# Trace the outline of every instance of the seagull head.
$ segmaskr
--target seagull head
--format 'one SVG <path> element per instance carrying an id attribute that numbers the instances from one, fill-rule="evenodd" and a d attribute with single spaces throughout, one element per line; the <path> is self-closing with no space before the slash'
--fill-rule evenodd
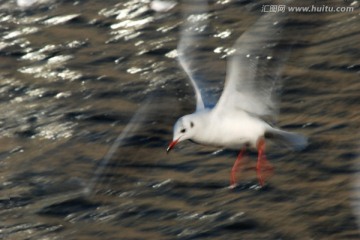
<path id="1" fill-rule="evenodd" d="M 195 114 L 189 114 L 191 115 L 186 115 L 178 119 L 174 126 L 173 133 L 173 139 L 170 143 L 167 149 L 167 153 L 178 143 L 182 141 L 190 139 L 194 136 L 197 124 L 196 123 L 196 118 Z"/>

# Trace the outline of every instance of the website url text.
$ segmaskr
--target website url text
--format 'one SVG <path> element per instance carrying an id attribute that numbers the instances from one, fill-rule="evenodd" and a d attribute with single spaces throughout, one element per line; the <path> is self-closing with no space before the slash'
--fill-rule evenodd
<path id="1" fill-rule="evenodd" d="M 312 6 L 292 7 L 284 5 L 263 5 L 261 11 L 262 12 L 271 12 L 275 13 L 280 12 L 293 12 L 314 13 L 326 13 L 347 12 L 352 12 L 354 11 L 354 7 L 349 6 L 339 7 L 325 6 L 327 5 L 319 6 L 312 5 Z"/>

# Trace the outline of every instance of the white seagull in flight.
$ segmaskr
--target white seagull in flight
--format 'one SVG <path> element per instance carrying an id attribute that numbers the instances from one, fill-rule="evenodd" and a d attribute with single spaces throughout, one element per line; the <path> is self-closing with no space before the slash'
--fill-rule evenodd
<path id="1" fill-rule="evenodd" d="M 265 139 L 271 139 L 280 140 L 296 150 L 302 150 L 307 144 L 307 138 L 299 134 L 287 132 L 275 127 L 267 121 L 269 117 L 273 120 L 277 113 L 277 103 L 274 98 L 276 85 L 278 84 L 281 67 L 287 59 L 289 51 L 279 51 L 287 54 L 269 55 L 275 51 L 280 38 L 282 28 L 280 21 L 283 17 L 273 13 L 269 13 L 263 16 L 248 30 L 238 38 L 233 48 L 233 52 L 228 62 L 226 79 L 223 91 L 218 101 L 214 107 L 208 107 L 209 103 L 204 98 L 203 89 L 199 88 L 198 81 L 190 70 L 191 62 L 190 54 L 183 53 L 196 45 L 195 40 L 199 40 L 199 33 L 204 29 L 202 24 L 206 23 L 208 15 L 204 15 L 207 9 L 207 3 L 202 6 L 197 5 L 196 11 L 191 8 L 190 15 L 185 22 L 187 27 L 183 28 L 177 51 L 180 64 L 188 76 L 194 89 L 196 97 L 196 112 L 186 115 L 178 119 L 174 126 L 173 133 L 173 139 L 167 149 L 167 153 L 178 143 L 186 140 L 190 140 L 199 144 L 239 150 L 241 150 L 231 170 L 230 187 L 235 187 L 237 183 L 236 175 L 243 155 L 247 147 L 258 150 L 258 156 L 256 168 L 257 176 L 260 186 L 264 185 L 266 176 L 265 172 L 272 169 L 265 155 Z"/>

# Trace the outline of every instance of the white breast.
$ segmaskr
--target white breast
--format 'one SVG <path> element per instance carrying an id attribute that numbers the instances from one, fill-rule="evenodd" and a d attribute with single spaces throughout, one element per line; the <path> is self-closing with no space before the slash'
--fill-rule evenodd
<path id="1" fill-rule="evenodd" d="M 232 113 L 228 113 L 224 115 L 215 114 L 211 112 L 207 118 L 203 118 L 202 126 L 193 138 L 193 140 L 202 144 L 223 147 L 233 149 L 238 149 L 247 143 L 254 147 L 256 146 L 256 143 L 259 137 L 263 136 L 267 127 L 269 127 L 265 122 L 242 111 L 237 111 Z"/>

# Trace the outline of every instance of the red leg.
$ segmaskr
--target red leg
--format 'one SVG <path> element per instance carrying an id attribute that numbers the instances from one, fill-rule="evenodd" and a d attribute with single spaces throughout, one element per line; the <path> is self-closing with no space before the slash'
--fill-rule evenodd
<path id="1" fill-rule="evenodd" d="M 256 168 L 258 180 L 260 185 L 263 186 L 265 182 L 265 179 L 270 176 L 273 169 L 273 168 L 269 162 L 268 161 L 265 155 L 265 142 L 264 138 L 260 138 L 258 141 L 257 145 L 258 151 L 258 158 Z M 264 176 L 263 174 L 265 169 L 266 173 Z"/>
<path id="2" fill-rule="evenodd" d="M 230 187 L 235 187 L 236 185 L 236 174 L 238 171 L 239 165 L 240 167 L 241 160 L 243 156 L 245 151 L 246 151 L 246 148 L 245 145 L 239 153 L 237 157 L 236 161 L 235 161 L 231 171 L 230 182 Z"/>

